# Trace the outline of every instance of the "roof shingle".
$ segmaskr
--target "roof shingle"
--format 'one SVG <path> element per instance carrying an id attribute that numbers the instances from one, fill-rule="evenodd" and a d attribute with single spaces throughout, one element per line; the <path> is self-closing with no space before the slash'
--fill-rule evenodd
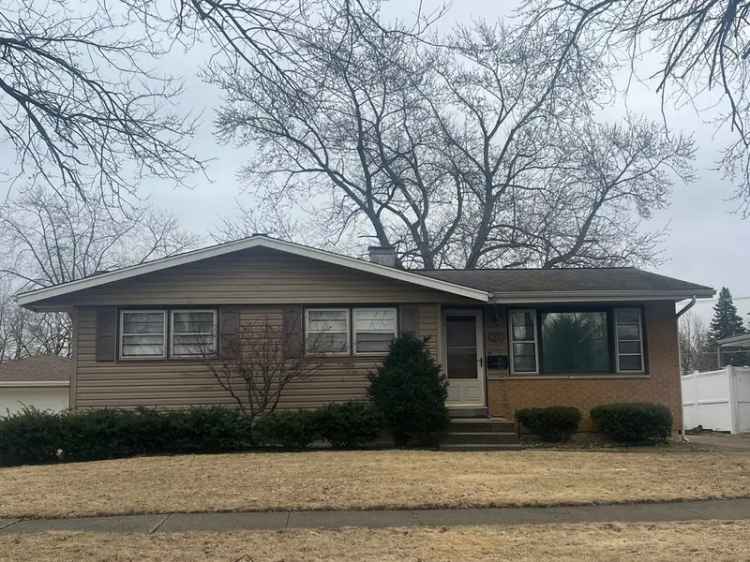
<path id="1" fill-rule="evenodd" d="M 712 288 L 630 267 L 618 268 L 537 269 L 436 270 L 432 271 L 421 270 L 417 272 L 423 275 L 494 293 L 521 293 L 588 291 L 611 291 L 636 292 L 645 291 L 668 292 L 696 292 L 700 297 L 714 292 Z"/>
<path id="2" fill-rule="evenodd" d="M 42 355 L 21 359 L 8 361 L 0 364 L 0 382 L 9 382 L 70 381 L 74 365 L 72 360 L 64 357 L 47 355 Z"/>

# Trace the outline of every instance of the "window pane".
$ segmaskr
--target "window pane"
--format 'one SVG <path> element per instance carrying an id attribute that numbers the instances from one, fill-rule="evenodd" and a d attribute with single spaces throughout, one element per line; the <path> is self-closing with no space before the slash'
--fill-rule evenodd
<path id="1" fill-rule="evenodd" d="M 172 353 L 175 355 L 196 355 L 213 354 L 215 351 L 213 334 L 207 335 L 199 335 L 174 335 L 173 340 L 173 346 Z"/>
<path id="2" fill-rule="evenodd" d="M 620 341 L 627 340 L 640 340 L 640 330 L 638 325 L 632 325 L 630 324 L 626 325 L 618 324 L 617 328 L 618 338 Z"/>
<path id="3" fill-rule="evenodd" d="M 212 311 L 200 312 L 176 312 L 173 313 L 173 328 L 175 333 L 201 333 L 212 334 L 214 329 L 214 314 Z"/>
<path id="4" fill-rule="evenodd" d="M 360 332 L 356 334 L 356 351 L 362 353 L 387 352 L 394 337 L 394 333 L 380 333 Z"/>
<path id="5" fill-rule="evenodd" d="M 160 312 L 140 313 L 142 312 L 123 312 L 123 333 L 128 334 L 162 334 L 164 330 L 164 313 Z"/>
<path id="6" fill-rule="evenodd" d="M 638 371 L 642 370 L 642 359 L 641 355 L 621 355 L 619 358 L 619 369 L 625 371 Z"/>
<path id="7" fill-rule="evenodd" d="M 122 343 L 122 356 L 163 356 L 163 335 L 144 335 L 142 336 L 123 336 Z"/>
<path id="8" fill-rule="evenodd" d="M 447 345 L 450 347 L 460 347 L 465 346 L 472 347 L 476 347 L 476 319 L 473 317 L 448 317 L 446 321 L 446 331 Z"/>
<path id="9" fill-rule="evenodd" d="M 537 372 L 536 361 L 535 345 L 532 343 L 513 343 L 513 362 L 514 372 Z"/>
<path id="10" fill-rule="evenodd" d="M 122 329 L 120 344 L 121 348 L 120 352 L 122 357 L 164 357 L 164 343 L 165 313 L 158 311 L 151 312 L 131 311 L 121 311 Z"/>
<path id="11" fill-rule="evenodd" d="M 306 335 L 306 348 L 307 352 L 316 353 L 342 353 L 348 351 L 347 346 L 347 333 L 312 333 Z"/>
<path id="12" fill-rule="evenodd" d="M 618 342 L 618 349 L 619 353 L 630 354 L 640 354 L 641 350 L 639 341 L 629 341 L 625 342 Z"/>
<path id="13" fill-rule="evenodd" d="M 344 310 L 309 310 L 307 327 L 308 331 L 315 332 L 348 332 L 347 323 L 348 311 Z"/>
<path id="14" fill-rule="evenodd" d="M 447 371 L 449 379 L 476 379 L 478 376 L 478 370 L 476 349 L 454 349 L 449 348 L 447 352 Z"/>
<path id="15" fill-rule="evenodd" d="M 609 371 L 610 367 L 607 327 L 607 316 L 605 312 L 557 312 L 542 314 L 542 364 L 545 371 L 554 372 L 598 372 Z"/>
<path id="16" fill-rule="evenodd" d="M 391 307 L 386 309 L 354 309 L 354 323 L 355 331 L 384 331 L 395 332 L 397 327 L 396 316 L 396 310 Z"/>
<path id="17" fill-rule="evenodd" d="M 513 311 L 511 316 L 513 340 L 534 340 L 534 324 L 533 311 Z"/>

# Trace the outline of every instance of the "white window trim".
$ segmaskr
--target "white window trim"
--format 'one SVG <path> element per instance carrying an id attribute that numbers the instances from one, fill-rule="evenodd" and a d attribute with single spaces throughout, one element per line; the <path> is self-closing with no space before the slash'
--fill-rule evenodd
<path id="1" fill-rule="evenodd" d="M 165 359 L 167 356 L 167 311 L 163 309 L 127 309 L 119 311 L 118 356 L 120 360 L 130 361 L 149 360 L 154 360 Z M 139 314 L 149 314 L 160 313 L 163 317 L 163 330 L 162 334 L 163 342 L 161 355 L 123 355 L 123 339 L 125 336 L 140 335 L 144 334 L 124 334 L 124 318 L 126 314 Z"/>
<path id="2" fill-rule="evenodd" d="M 508 324 L 510 348 L 510 373 L 513 375 L 538 375 L 540 366 L 539 361 L 539 352 L 537 322 L 537 310 L 530 308 L 519 309 L 519 308 L 509 309 L 508 318 Z M 515 340 L 513 333 L 513 321 L 512 317 L 514 312 L 526 312 L 530 313 L 533 321 L 533 338 L 535 358 L 535 365 L 536 369 L 533 371 L 516 371 L 515 367 L 514 346 L 515 343 L 532 343 L 532 340 Z"/>
<path id="3" fill-rule="evenodd" d="M 620 307 L 614 309 L 615 346 L 616 368 L 616 373 L 635 374 L 640 374 L 645 373 L 645 361 L 643 335 L 643 314 L 641 309 L 636 307 Z M 620 348 L 618 313 L 623 310 L 634 311 L 638 312 L 639 340 L 639 354 L 631 353 L 620 353 Z M 632 356 L 639 355 L 641 365 L 639 370 L 623 369 L 620 368 L 620 355 Z M 628 341 L 637 341 L 635 340 L 625 340 Z"/>
<path id="4" fill-rule="evenodd" d="M 217 312 L 215 309 L 169 309 L 169 317 L 170 327 L 169 334 L 169 346 L 170 358 L 187 359 L 201 358 L 202 354 L 178 354 L 174 353 L 174 338 L 175 334 L 174 323 L 174 317 L 175 313 L 201 313 L 212 312 L 212 326 L 213 348 L 212 356 L 216 356 L 218 349 L 218 335 Z M 178 335 L 207 335 L 203 333 L 195 332 L 193 333 L 182 333 Z"/>
<path id="5" fill-rule="evenodd" d="M 351 308 L 339 307 L 334 308 L 330 307 L 324 308 L 313 307 L 313 308 L 305 308 L 304 342 L 305 352 L 306 355 L 313 355 L 342 356 L 351 354 Z M 318 312 L 344 312 L 346 321 L 346 350 L 341 352 L 332 352 L 308 351 L 307 344 L 308 334 L 327 333 L 331 332 L 318 332 L 309 330 L 309 317 L 311 311 Z"/>
<path id="6" fill-rule="evenodd" d="M 368 356 L 366 355 L 377 356 L 387 355 L 388 350 L 377 352 L 379 351 L 361 352 L 357 350 L 357 330 L 356 317 L 357 311 L 363 310 L 372 311 L 393 311 L 394 315 L 394 327 L 392 332 L 381 331 L 377 331 L 377 333 L 393 333 L 394 338 L 398 337 L 398 307 L 357 307 L 352 309 L 352 326 L 353 348 L 353 352 L 355 355 Z"/>

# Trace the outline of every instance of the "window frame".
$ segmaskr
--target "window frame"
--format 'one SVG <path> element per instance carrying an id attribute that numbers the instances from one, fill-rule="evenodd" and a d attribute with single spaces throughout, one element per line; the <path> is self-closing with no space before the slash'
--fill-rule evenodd
<path id="1" fill-rule="evenodd" d="M 647 329 L 643 304 L 613 303 L 612 305 L 576 304 L 557 304 L 533 306 L 508 307 L 507 317 L 507 339 L 509 355 L 509 376 L 528 377 L 548 376 L 553 377 L 587 377 L 648 376 L 649 372 Z M 607 371 L 549 371 L 544 368 L 541 318 L 543 313 L 552 312 L 605 312 L 607 319 L 607 342 L 609 353 L 609 367 Z M 637 310 L 640 318 L 641 370 L 620 370 L 617 334 L 617 310 Z M 536 372 L 515 370 L 513 349 L 512 316 L 513 311 L 531 311 L 534 319 L 534 338 L 537 365 Z M 531 343 L 531 340 L 522 340 L 514 343 Z"/>
<path id="2" fill-rule="evenodd" d="M 304 333 L 303 342 L 305 355 L 316 356 L 347 356 L 352 354 L 352 329 L 351 308 L 347 307 L 306 307 L 304 310 Z M 308 351 L 307 345 L 308 341 L 308 334 L 313 333 L 328 333 L 326 332 L 309 331 L 309 317 L 311 311 L 319 312 L 345 312 L 346 326 L 346 338 L 347 345 L 345 351 L 331 351 L 327 352 L 323 351 Z"/>
<path id="3" fill-rule="evenodd" d="M 396 306 L 360 306 L 351 308 L 351 351 L 353 355 L 364 356 L 382 356 L 387 355 L 388 350 L 382 351 L 357 351 L 357 339 L 356 312 L 360 310 L 388 310 L 394 312 L 394 323 L 393 334 L 394 340 L 399 334 L 399 308 Z M 377 333 L 387 333 L 383 331 Z"/>
<path id="4" fill-rule="evenodd" d="M 615 364 L 617 374 L 642 374 L 646 372 L 646 358 L 643 313 L 642 307 L 625 307 L 622 306 L 613 308 L 614 338 Z M 632 310 L 637 311 L 638 315 L 639 341 L 640 354 L 628 353 L 621 354 L 619 348 L 620 344 L 619 333 L 619 328 L 617 316 L 618 312 L 625 310 Z M 621 369 L 620 364 L 620 355 L 625 355 L 632 356 L 639 355 L 641 364 L 640 369 Z M 630 342 L 635 340 L 625 340 Z"/>
<path id="5" fill-rule="evenodd" d="M 118 358 L 123 361 L 136 361 L 163 360 L 168 358 L 168 320 L 167 315 L 168 311 L 165 309 L 119 309 L 118 335 L 117 339 L 118 345 Z M 124 319 L 126 314 L 154 314 L 157 313 L 162 314 L 163 322 L 162 339 L 163 337 L 162 351 L 162 355 L 124 355 L 123 352 L 124 347 L 123 340 L 125 336 L 135 336 L 144 334 L 126 334 L 124 328 Z"/>
<path id="6" fill-rule="evenodd" d="M 510 362 L 510 373 L 513 375 L 528 376 L 537 375 L 541 373 L 538 324 L 538 310 L 534 308 L 510 308 L 508 315 L 508 334 Z M 514 343 L 532 343 L 532 340 L 515 340 L 513 333 L 513 312 L 526 312 L 530 313 L 533 323 L 532 331 L 534 336 L 533 340 L 535 359 L 535 371 L 517 371 L 515 367 L 515 360 Z"/>
<path id="7" fill-rule="evenodd" d="M 176 354 L 174 351 L 174 338 L 175 334 L 174 323 L 174 317 L 175 313 L 212 313 L 212 326 L 213 352 L 207 357 L 216 357 L 218 354 L 219 336 L 218 331 L 218 313 L 216 309 L 210 308 L 191 308 L 189 309 L 177 308 L 168 309 L 169 317 L 169 359 L 200 359 L 204 355 L 196 354 Z M 177 334 L 180 335 L 207 335 L 199 333 L 191 334 Z"/>

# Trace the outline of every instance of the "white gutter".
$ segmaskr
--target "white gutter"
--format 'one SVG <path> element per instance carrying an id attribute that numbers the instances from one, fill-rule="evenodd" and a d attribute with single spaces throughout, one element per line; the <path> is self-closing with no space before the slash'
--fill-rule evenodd
<path id="1" fill-rule="evenodd" d="M 685 420 L 682 396 L 682 371 L 681 373 L 682 365 L 682 355 L 679 334 L 679 321 L 680 317 L 691 309 L 696 303 L 696 297 L 692 296 L 689 303 L 679 310 L 676 315 L 677 325 L 677 339 L 678 361 L 678 370 L 680 378 L 680 397 L 681 419 L 681 440 L 684 442 L 689 442 L 685 433 Z"/>

